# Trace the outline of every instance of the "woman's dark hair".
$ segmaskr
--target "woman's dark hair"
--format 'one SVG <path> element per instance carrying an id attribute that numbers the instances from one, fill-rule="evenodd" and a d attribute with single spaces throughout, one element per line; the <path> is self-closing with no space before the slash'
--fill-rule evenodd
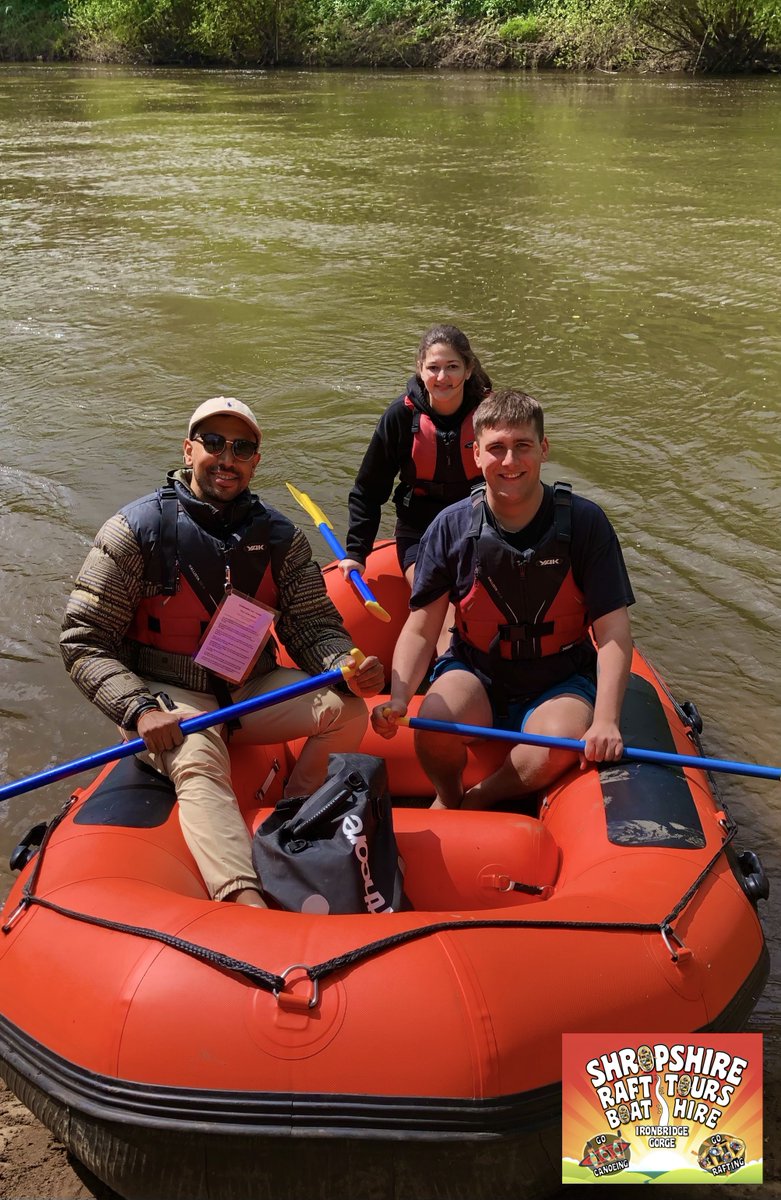
<path id="1" fill-rule="evenodd" d="M 480 401 L 492 391 L 491 380 L 473 351 L 466 335 L 456 326 L 449 324 L 438 324 L 429 328 L 421 338 L 416 359 L 416 372 L 418 380 L 422 383 L 419 373 L 419 365 L 428 350 L 435 344 L 442 344 L 452 348 L 472 371 L 464 386 L 464 399 Z"/>

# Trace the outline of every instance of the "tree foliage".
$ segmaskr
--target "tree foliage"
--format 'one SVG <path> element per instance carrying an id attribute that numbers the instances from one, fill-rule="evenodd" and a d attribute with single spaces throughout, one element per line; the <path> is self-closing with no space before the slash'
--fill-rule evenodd
<path id="1" fill-rule="evenodd" d="M 70 57 L 75 48 L 75 43 L 67 23 L 67 0 L 0 0 L 0 60 L 60 59 Z"/>
<path id="2" fill-rule="evenodd" d="M 742 71 L 781 68 L 781 0 L 0 0 L 0 57 L 63 57 L 73 54 L 104 61 L 269 65 L 516 67 L 539 65 L 605 69 L 675 67 L 701 71 Z"/>

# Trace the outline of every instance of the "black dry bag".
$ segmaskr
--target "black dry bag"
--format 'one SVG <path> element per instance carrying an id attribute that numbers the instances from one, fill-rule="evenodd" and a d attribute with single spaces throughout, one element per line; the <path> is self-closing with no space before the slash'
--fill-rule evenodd
<path id="1" fill-rule="evenodd" d="M 403 891 L 403 877 L 393 826 L 385 763 L 380 757 L 354 753 L 330 755 L 327 781 L 310 797 L 283 799 L 256 831 L 253 842 L 253 859 L 265 900 L 276 908 L 311 913 L 386 913 L 410 908 Z"/>

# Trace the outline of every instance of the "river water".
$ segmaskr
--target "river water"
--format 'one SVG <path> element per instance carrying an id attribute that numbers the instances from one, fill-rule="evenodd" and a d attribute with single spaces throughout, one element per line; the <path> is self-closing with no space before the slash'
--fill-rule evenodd
<path id="1" fill-rule="evenodd" d="M 346 494 L 379 413 L 404 385 L 422 329 L 442 318 L 463 325 L 495 382 L 531 390 L 545 405 L 551 448 L 547 479 L 566 478 L 605 507 L 620 533 L 638 601 L 632 615 L 636 637 L 681 699 L 694 698 L 704 716 L 707 754 L 779 764 L 781 610 L 781 79 L 706 80 L 563 75 L 176 71 L 4 65 L 0 68 L 2 274 L 0 410 L 0 781 L 14 779 L 116 741 L 114 728 L 84 701 L 64 674 L 57 647 L 60 612 L 97 526 L 120 505 L 156 486 L 178 459 L 186 418 L 198 401 L 221 393 L 241 396 L 260 413 L 265 433 L 259 490 L 290 513 L 286 478 L 313 495 L 344 535 Z M 781 875 L 781 794 L 778 784 L 722 776 L 725 798 L 741 825 L 740 846 L 758 851 L 776 886 Z M 762 911 L 775 966 L 751 1028 L 765 1032 L 767 1081 L 781 1081 L 778 890 Z M 11 882 L 6 855 L 27 827 L 52 813 L 70 788 L 66 783 L 14 799 L 0 810 L 0 890 Z"/>

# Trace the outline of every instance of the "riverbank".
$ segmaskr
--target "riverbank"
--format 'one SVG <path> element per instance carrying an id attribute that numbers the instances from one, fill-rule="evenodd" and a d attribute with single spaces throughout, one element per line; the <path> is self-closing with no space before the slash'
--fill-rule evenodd
<path id="1" fill-rule="evenodd" d="M 62 60 L 133 65 L 190 65 L 194 66 L 488 69 L 515 70 L 540 69 L 660 72 L 667 70 L 725 74 L 781 70 L 781 11 L 772 0 L 580 0 L 257 0 L 239 7 L 224 0 L 183 0 L 173 8 L 163 0 L 49 0 L 12 0 L 0 10 L 0 61 Z"/>

